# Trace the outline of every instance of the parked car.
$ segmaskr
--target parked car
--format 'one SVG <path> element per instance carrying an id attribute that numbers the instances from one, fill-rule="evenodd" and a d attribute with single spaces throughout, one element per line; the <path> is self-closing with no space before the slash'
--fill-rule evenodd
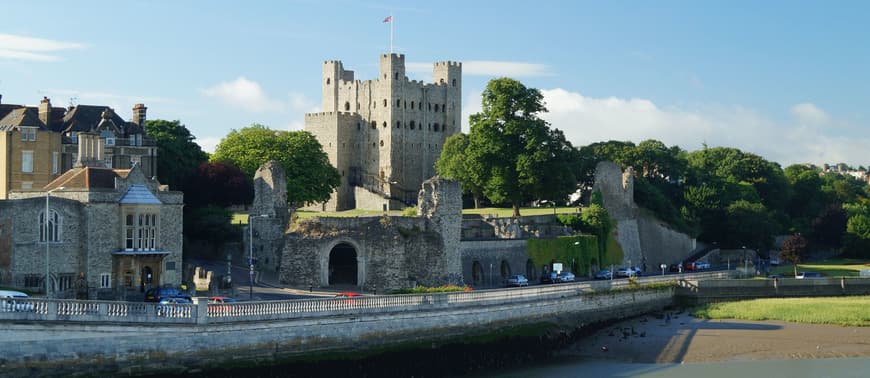
<path id="1" fill-rule="evenodd" d="M 33 303 L 28 300 L 28 295 L 22 292 L 7 290 L 0 290 L 0 312 L 31 312 L 35 309 Z"/>
<path id="2" fill-rule="evenodd" d="M 710 269 L 711 265 L 707 262 L 703 261 L 698 261 L 694 263 L 694 269 L 697 270 L 703 270 Z"/>
<path id="3" fill-rule="evenodd" d="M 527 278 L 523 275 L 512 275 L 505 280 L 505 285 L 508 286 L 516 286 L 514 287 L 528 286 L 529 283 Z"/>
<path id="4" fill-rule="evenodd" d="M 624 267 L 626 268 L 621 268 L 617 271 L 616 276 L 619 277 L 625 277 L 640 276 L 641 274 L 641 270 L 637 267 Z"/>
<path id="5" fill-rule="evenodd" d="M 190 311 L 193 306 L 186 306 L 193 303 L 189 297 L 170 297 L 168 298 L 162 298 L 157 306 L 156 311 L 157 316 L 176 317 L 185 317 L 190 316 Z"/>
<path id="6" fill-rule="evenodd" d="M 557 276 L 558 283 L 559 282 L 574 282 L 576 278 L 574 274 L 568 271 L 561 271 Z"/>
<path id="7" fill-rule="evenodd" d="M 798 274 L 794 277 L 797 279 L 815 279 L 824 278 L 824 276 L 822 273 L 814 272 L 798 272 Z"/>
<path id="8" fill-rule="evenodd" d="M 335 295 L 335 298 L 353 298 L 358 297 L 361 295 L 360 294 L 355 292 L 345 291 L 346 292 L 341 292 Z"/>
<path id="9" fill-rule="evenodd" d="M 145 295 L 145 302 L 160 302 L 164 299 L 173 298 L 184 298 L 191 302 L 191 298 L 189 294 L 176 288 L 168 287 L 164 287 L 160 288 L 153 288 L 148 290 Z"/>
<path id="10" fill-rule="evenodd" d="M 613 277 L 613 273 L 608 269 L 605 269 L 598 271 L 594 276 L 595 279 L 612 279 Z"/>
<path id="11" fill-rule="evenodd" d="M 541 275 L 540 283 L 557 283 L 558 281 L 558 277 L 557 273 L 553 272 L 548 272 L 550 273 L 545 273 Z"/>

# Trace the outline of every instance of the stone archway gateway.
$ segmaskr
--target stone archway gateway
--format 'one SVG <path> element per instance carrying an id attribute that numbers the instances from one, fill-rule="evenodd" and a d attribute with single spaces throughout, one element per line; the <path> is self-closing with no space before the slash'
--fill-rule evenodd
<path id="1" fill-rule="evenodd" d="M 330 252 L 328 266 L 328 285 L 358 285 L 358 258 L 356 249 L 351 245 L 347 243 L 338 243 Z"/>

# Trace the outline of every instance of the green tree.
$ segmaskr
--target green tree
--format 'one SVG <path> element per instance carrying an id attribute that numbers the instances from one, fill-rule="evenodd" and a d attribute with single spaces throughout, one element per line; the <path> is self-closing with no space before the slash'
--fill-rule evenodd
<path id="1" fill-rule="evenodd" d="M 194 142 L 195 138 L 186 127 L 177 120 L 171 121 L 157 119 L 155 120 L 146 120 L 145 129 L 147 135 L 154 140 L 159 149 L 157 157 L 157 176 L 161 183 L 169 185 L 172 189 L 182 190 L 185 179 L 202 163 L 208 161 L 208 155 Z"/>
<path id="2" fill-rule="evenodd" d="M 287 180 L 287 190 L 288 204 L 297 207 L 316 202 L 323 202 L 329 199 L 331 192 L 340 185 L 341 175 L 330 163 L 320 144 L 312 134 L 304 131 L 278 131 L 269 129 L 262 125 L 255 124 L 240 130 L 233 130 L 220 142 L 211 158 L 212 161 L 230 163 L 240 168 L 251 181 L 257 169 L 264 163 L 270 160 L 275 160 L 285 169 Z"/>
<path id="3" fill-rule="evenodd" d="M 482 94 L 482 111 L 470 116 L 469 146 L 465 150 L 470 168 L 476 173 L 483 194 L 490 200 L 497 203 L 511 203 L 514 216 L 519 216 L 520 203 L 536 197 L 540 199 L 563 200 L 574 190 L 576 182 L 571 169 L 565 169 L 570 163 L 563 161 L 571 155 L 565 152 L 572 148 L 558 131 L 550 130 L 547 122 L 537 116 L 545 111 L 542 94 L 536 89 L 526 87 L 518 81 L 507 78 L 498 78 L 490 81 Z"/>
<path id="4" fill-rule="evenodd" d="M 724 246 L 748 246 L 762 248 L 769 247 L 772 243 L 772 237 L 776 230 L 776 226 L 770 214 L 763 204 L 757 203 L 753 203 L 743 200 L 739 200 L 729 204 L 725 211 L 726 219 L 724 232 L 720 235 Z"/>
<path id="5" fill-rule="evenodd" d="M 806 239 L 799 234 L 795 234 L 786 239 L 783 243 L 781 250 L 781 257 L 785 260 L 793 264 L 794 268 L 794 275 L 797 276 L 797 265 L 805 259 L 808 253 L 808 243 Z"/>
<path id="6" fill-rule="evenodd" d="M 466 150 L 469 144 L 469 139 L 467 135 L 462 133 L 457 133 L 447 138 L 442 149 L 441 154 L 435 164 L 436 172 L 443 177 L 455 180 L 461 184 L 463 192 L 472 195 L 474 200 L 474 207 L 479 208 L 480 199 L 482 195 L 482 187 L 479 181 L 480 177 L 477 171 L 473 170 L 469 161 L 466 155 Z"/>

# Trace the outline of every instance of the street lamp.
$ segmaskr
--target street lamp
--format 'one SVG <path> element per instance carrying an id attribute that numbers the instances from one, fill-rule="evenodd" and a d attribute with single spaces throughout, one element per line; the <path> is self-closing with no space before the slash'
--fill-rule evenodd
<path id="1" fill-rule="evenodd" d="M 256 218 L 266 218 L 270 216 L 263 214 L 260 215 L 249 215 L 249 220 L 248 225 L 250 234 L 249 235 L 249 299 L 253 299 L 253 289 L 254 271 L 253 248 L 253 220 Z"/>
<path id="2" fill-rule="evenodd" d="M 44 226 L 44 239 L 46 248 L 45 253 L 45 294 L 47 299 L 49 297 L 50 287 L 50 265 L 49 261 L 50 255 L 50 244 L 49 233 L 50 229 L 49 224 L 49 213 L 50 209 L 49 205 L 49 201 L 51 193 L 57 191 L 65 189 L 65 187 L 57 187 L 46 192 L 46 206 L 43 218 Z"/>
<path id="3" fill-rule="evenodd" d="M 745 275 L 748 270 L 748 265 L 746 255 L 746 247 L 744 246 L 742 246 L 743 253 L 744 267 L 744 273 Z"/>

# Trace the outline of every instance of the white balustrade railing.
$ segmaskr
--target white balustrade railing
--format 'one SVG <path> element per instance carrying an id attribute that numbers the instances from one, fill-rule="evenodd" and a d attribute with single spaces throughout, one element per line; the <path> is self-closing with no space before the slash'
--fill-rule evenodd
<path id="1" fill-rule="evenodd" d="M 0 301 L 0 320 L 56 320 L 94 322 L 149 323 L 213 323 L 318 317 L 401 312 L 511 303 L 581 295 L 587 293 L 626 288 L 636 284 L 627 280 L 587 281 L 516 288 L 444 293 L 324 298 L 315 299 L 243 302 L 233 303 L 164 304 L 128 302 L 39 299 L 35 298 L 7 300 Z M 637 279 L 637 284 L 645 284 L 678 281 L 684 279 L 698 280 L 728 278 L 729 272 L 710 272 L 675 275 L 642 277 Z"/>

